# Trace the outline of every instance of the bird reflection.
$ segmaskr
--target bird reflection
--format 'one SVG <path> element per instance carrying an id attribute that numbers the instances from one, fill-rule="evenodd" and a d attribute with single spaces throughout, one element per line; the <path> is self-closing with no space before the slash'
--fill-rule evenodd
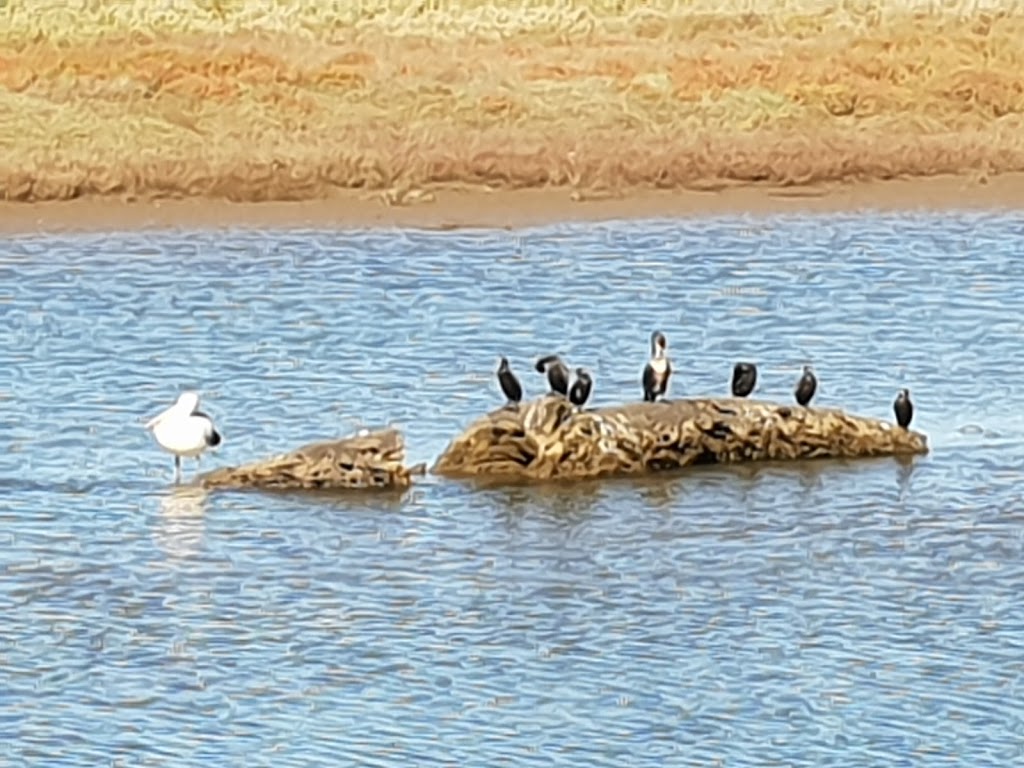
<path id="1" fill-rule="evenodd" d="M 893 457 L 897 464 L 897 478 L 898 498 L 901 502 L 905 500 L 910 488 L 911 480 L 916 464 L 914 455 L 897 455 Z"/>
<path id="2" fill-rule="evenodd" d="M 559 527 L 573 529 L 585 521 L 600 500 L 603 492 L 599 482 L 584 482 L 563 486 L 555 483 L 533 486 L 494 487 L 488 491 L 498 508 L 499 517 L 509 530 L 518 530 L 526 517 L 535 516 L 558 523 Z"/>
<path id="3" fill-rule="evenodd" d="M 693 482 L 693 468 L 682 468 L 684 469 L 663 471 L 649 476 L 643 476 L 632 478 L 624 478 L 610 485 L 632 486 L 643 500 L 646 506 L 658 512 L 667 512 L 677 507 L 680 498 L 690 490 L 687 481 Z"/>
<path id="4" fill-rule="evenodd" d="M 204 517 L 208 493 L 206 489 L 198 486 L 174 486 L 168 494 L 160 498 L 160 515 L 153 536 L 158 546 L 172 558 L 187 558 L 195 555 L 201 550 L 205 529 Z"/>
<path id="5" fill-rule="evenodd" d="M 815 459 L 797 463 L 793 468 L 798 475 L 803 498 L 808 499 L 824 488 L 823 475 L 828 468 L 828 462 Z"/>

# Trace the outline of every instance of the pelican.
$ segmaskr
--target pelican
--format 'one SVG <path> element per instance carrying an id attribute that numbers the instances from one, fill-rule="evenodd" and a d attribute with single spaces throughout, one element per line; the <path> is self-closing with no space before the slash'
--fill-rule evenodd
<path id="1" fill-rule="evenodd" d="M 208 449 L 220 445 L 222 438 L 208 415 L 199 411 L 199 395 L 193 392 L 183 392 L 174 404 L 147 422 L 144 429 L 152 432 L 159 446 L 166 451 L 174 455 L 176 484 L 181 481 L 181 459 L 183 457 L 195 457 L 198 465 L 199 457 Z"/>

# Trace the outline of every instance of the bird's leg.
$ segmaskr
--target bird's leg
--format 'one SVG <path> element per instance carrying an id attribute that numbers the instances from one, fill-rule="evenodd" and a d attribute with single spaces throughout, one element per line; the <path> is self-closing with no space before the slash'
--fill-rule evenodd
<path id="1" fill-rule="evenodd" d="M 180 456 L 175 455 L 175 483 L 181 483 L 181 463 Z"/>

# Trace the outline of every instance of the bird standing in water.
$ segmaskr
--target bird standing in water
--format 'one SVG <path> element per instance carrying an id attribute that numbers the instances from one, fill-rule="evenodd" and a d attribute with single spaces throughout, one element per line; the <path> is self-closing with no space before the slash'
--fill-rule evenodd
<path id="1" fill-rule="evenodd" d="M 592 389 L 593 381 L 588 372 L 582 368 L 577 368 L 575 381 L 573 383 L 569 395 L 569 399 L 572 404 L 581 408 L 588 400 Z"/>
<path id="2" fill-rule="evenodd" d="M 645 402 L 654 402 L 659 396 L 664 397 L 667 392 L 669 379 L 672 372 L 671 364 L 666 354 L 667 340 L 664 334 L 659 331 L 654 331 L 651 336 L 651 356 L 643 371 L 642 382 Z"/>
<path id="3" fill-rule="evenodd" d="M 799 380 L 794 392 L 797 403 L 802 406 L 807 406 L 813 398 L 817 387 L 817 380 L 810 366 L 806 365 L 803 368 L 803 374 Z"/>
<path id="4" fill-rule="evenodd" d="M 199 396 L 193 392 L 183 392 L 173 405 L 146 423 L 145 428 L 152 432 L 160 447 L 174 455 L 176 483 L 181 481 L 181 457 L 194 457 L 198 461 L 202 453 L 221 444 L 222 439 L 211 418 L 199 410 Z"/>
<path id="5" fill-rule="evenodd" d="M 757 369 L 755 364 L 751 363 L 738 362 L 734 366 L 731 386 L 731 390 L 734 397 L 746 397 L 750 395 L 755 388 L 757 377 Z"/>
<path id="6" fill-rule="evenodd" d="M 523 396 L 522 388 L 520 382 L 510 369 L 508 361 L 506 357 L 502 356 L 497 371 L 497 376 L 500 387 L 508 402 L 506 406 L 518 406 Z"/>
<path id="7" fill-rule="evenodd" d="M 908 429 L 913 417 L 914 408 L 909 395 L 909 390 L 905 388 L 900 390 L 893 406 L 898 426 L 905 430 Z"/>
<path id="8" fill-rule="evenodd" d="M 568 367 L 558 355 L 549 355 L 538 360 L 535 365 L 536 372 L 546 373 L 548 382 L 552 392 L 568 396 L 570 372 Z"/>

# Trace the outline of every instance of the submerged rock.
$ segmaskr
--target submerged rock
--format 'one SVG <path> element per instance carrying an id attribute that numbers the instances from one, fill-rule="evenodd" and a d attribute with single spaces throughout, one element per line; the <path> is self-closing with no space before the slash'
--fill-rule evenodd
<path id="1" fill-rule="evenodd" d="M 197 481 L 206 488 L 240 488 L 321 490 L 406 488 L 411 485 L 413 476 L 425 473 L 426 465 L 420 464 L 410 468 L 405 466 L 405 446 L 401 433 L 394 429 L 386 429 L 335 440 L 307 444 L 291 452 L 241 466 L 216 469 L 200 476 Z"/>

